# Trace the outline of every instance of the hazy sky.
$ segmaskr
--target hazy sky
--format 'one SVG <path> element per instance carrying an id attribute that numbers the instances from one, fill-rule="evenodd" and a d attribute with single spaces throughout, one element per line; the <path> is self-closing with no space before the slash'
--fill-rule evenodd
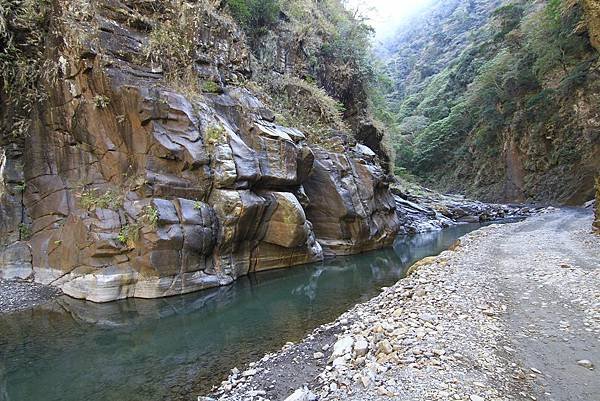
<path id="1" fill-rule="evenodd" d="M 362 14 L 368 16 L 371 24 L 376 30 L 376 35 L 377 39 L 382 39 L 389 34 L 393 32 L 395 27 L 405 18 L 424 5 L 432 2 L 434 0 L 345 0 L 347 8 L 353 10 L 358 8 Z"/>

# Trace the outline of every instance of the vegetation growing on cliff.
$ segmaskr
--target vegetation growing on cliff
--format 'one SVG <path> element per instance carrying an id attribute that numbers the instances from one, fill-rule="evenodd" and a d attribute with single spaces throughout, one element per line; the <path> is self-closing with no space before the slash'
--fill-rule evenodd
<path id="1" fill-rule="evenodd" d="M 166 80 L 177 87 L 186 87 L 186 93 L 199 93 L 201 89 L 197 75 L 194 70 L 194 64 L 197 57 L 197 51 L 199 44 L 199 29 L 204 20 L 204 15 L 201 2 L 194 5 L 178 1 L 164 2 L 163 18 L 151 30 L 148 42 L 144 49 L 144 54 L 154 68 L 160 68 L 164 70 Z"/>
<path id="2" fill-rule="evenodd" d="M 512 2 L 493 9 L 480 9 L 481 28 L 454 54 L 443 54 L 448 58 L 444 64 L 434 64 L 427 70 L 427 56 L 408 73 L 399 71 L 407 79 L 388 95 L 392 99 L 385 111 L 394 113 L 399 133 L 393 138 L 397 149 L 396 165 L 446 190 L 454 189 L 493 199 L 503 196 L 525 199 L 552 197 L 565 200 L 582 186 L 587 192 L 576 196 L 589 196 L 594 162 L 591 156 L 600 139 L 598 132 L 584 127 L 587 122 L 574 119 L 570 114 L 578 102 L 593 103 L 598 94 L 598 55 L 590 45 L 581 6 L 575 1 L 551 0 L 539 6 L 523 1 Z M 400 42 L 390 59 L 389 72 L 394 77 L 396 63 L 401 63 L 405 54 L 404 44 Z M 565 181 L 579 174 L 586 174 L 571 181 L 584 180 L 587 184 L 565 185 Z M 456 41 L 463 34 L 459 31 L 439 41 Z M 452 22 L 442 19 L 441 24 L 458 23 L 455 11 L 447 17 Z M 479 3 L 494 5 L 493 1 Z M 471 28 L 466 21 L 465 29 Z"/>
<path id="3" fill-rule="evenodd" d="M 29 115 L 34 104 L 40 101 L 45 96 L 39 81 L 49 81 L 55 71 L 50 62 L 44 59 L 44 42 L 49 23 L 50 0 L 1 0 L 0 5 L 0 101 L 5 105 L 2 109 L 0 132 L 0 145 L 4 138 L 12 139 L 22 137 L 29 128 Z"/>
<path id="4" fill-rule="evenodd" d="M 273 25 L 277 22 L 281 8 L 280 4 L 278 0 L 227 0 L 226 2 L 230 13 L 242 26 L 246 31 L 252 35 L 259 35 L 265 32 L 266 28 Z"/>
<path id="5" fill-rule="evenodd" d="M 297 0 L 283 2 L 276 0 L 226 0 L 216 8 L 205 2 L 191 3 L 174 0 L 165 2 L 157 23 L 150 24 L 150 38 L 144 49 L 145 61 L 150 63 L 152 68 L 162 70 L 168 83 L 186 94 L 195 96 L 200 93 L 218 93 L 222 90 L 219 83 L 210 80 L 198 81 L 196 60 L 208 57 L 200 53 L 204 45 L 198 34 L 204 24 L 215 18 L 227 18 L 227 14 L 243 29 L 249 50 L 253 53 L 255 62 L 251 63 L 251 73 L 239 82 L 254 92 L 263 95 L 263 100 L 277 112 L 280 123 L 294 126 L 305 132 L 310 141 L 329 146 L 327 139 L 333 133 L 345 132 L 357 134 L 359 122 L 372 120 L 373 99 L 376 92 L 374 83 L 376 77 L 371 48 L 372 29 L 359 17 L 348 11 L 341 2 L 334 0 L 318 1 Z M 219 81 L 223 77 L 211 77 Z M 281 60 L 284 50 L 287 55 Z"/>

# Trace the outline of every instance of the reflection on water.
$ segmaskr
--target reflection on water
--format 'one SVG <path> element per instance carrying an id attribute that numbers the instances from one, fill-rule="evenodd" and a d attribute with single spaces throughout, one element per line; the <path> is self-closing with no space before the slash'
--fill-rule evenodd
<path id="1" fill-rule="evenodd" d="M 231 368 L 259 358 L 265 353 L 278 349 L 287 341 L 297 341 L 317 326 L 334 319 L 348 308 L 377 294 L 381 287 L 393 284 L 414 261 L 440 252 L 465 233 L 479 227 L 476 223 L 452 227 L 446 231 L 398 238 L 392 248 L 293 268 L 261 273 L 242 278 L 230 286 L 181 296 L 152 300 L 133 299 L 105 304 L 97 304 L 62 297 L 47 305 L 19 313 L 0 317 L 0 401 L 124 401 L 195 400 L 197 395 L 220 381 Z"/>

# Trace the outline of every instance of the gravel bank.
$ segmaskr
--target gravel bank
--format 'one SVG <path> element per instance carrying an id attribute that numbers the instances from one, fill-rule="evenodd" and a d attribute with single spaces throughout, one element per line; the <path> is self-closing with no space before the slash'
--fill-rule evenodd
<path id="1" fill-rule="evenodd" d="M 10 313 L 34 307 L 46 302 L 61 295 L 61 291 L 56 288 L 31 282 L 24 281 L 0 280 L 0 313 Z"/>
<path id="2" fill-rule="evenodd" d="M 558 401 L 597 400 L 600 389 L 600 335 L 600 238 L 591 234 L 591 213 L 580 210 L 563 210 L 509 225 L 492 225 L 463 237 L 455 249 L 422 261 L 415 266 L 413 274 L 366 303 L 359 304 L 332 323 L 318 328 L 300 344 L 289 344 L 280 352 L 266 356 L 243 371 L 235 371 L 208 400 L 351 400 L 554 400 Z"/>

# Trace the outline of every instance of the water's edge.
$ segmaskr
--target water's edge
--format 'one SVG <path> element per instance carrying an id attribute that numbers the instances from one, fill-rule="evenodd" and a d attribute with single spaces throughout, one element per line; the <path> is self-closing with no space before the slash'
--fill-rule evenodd
<path id="1" fill-rule="evenodd" d="M 357 303 L 363 302 L 378 294 L 381 287 L 395 283 L 416 260 L 442 252 L 461 236 L 482 226 L 478 224 L 463 224 L 442 231 L 397 238 L 392 248 L 328 260 L 319 263 L 253 274 L 239 279 L 233 285 L 175 297 L 156 299 L 130 299 L 102 304 L 81 301 L 64 296 L 37 308 L 0 317 L 0 401 L 23 401 L 44 400 L 68 401 L 117 399 L 121 401 L 188 400 L 194 394 L 204 393 L 225 377 L 230 369 L 261 358 L 265 353 L 275 351 L 288 341 L 298 341 L 315 328 L 334 319 Z"/>

